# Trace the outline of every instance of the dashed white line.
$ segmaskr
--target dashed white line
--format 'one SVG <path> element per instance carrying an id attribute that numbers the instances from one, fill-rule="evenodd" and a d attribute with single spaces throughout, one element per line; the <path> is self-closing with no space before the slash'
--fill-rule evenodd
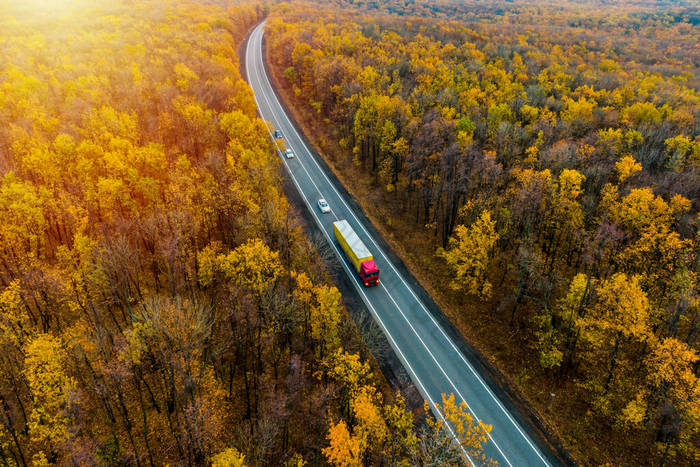
<path id="1" fill-rule="evenodd" d="M 476 466 L 473 461 L 459 441 L 451 426 L 445 419 L 443 415 L 440 411 L 408 361 L 391 334 L 386 327 L 383 321 L 367 297 L 365 292 L 358 283 L 355 275 L 347 265 L 337 247 L 332 240 L 300 186 L 287 161 L 284 160 L 278 151 L 297 189 L 302 196 L 308 208 L 319 226 L 323 232 L 328 242 L 333 248 L 337 256 L 341 259 L 341 263 L 346 271 L 347 274 L 352 277 L 352 283 L 361 295 L 363 300 L 370 309 L 373 315 L 384 331 L 389 338 L 392 346 L 399 355 L 403 363 L 413 376 L 419 387 L 419 389 L 425 399 L 428 400 L 432 410 L 437 414 L 459 446 L 463 454 L 469 461 L 472 466 Z M 250 79 L 251 68 L 248 62 L 250 42 L 250 38 L 246 51 L 247 70 Z M 259 109 L 260 107 L 257 97 L 254 93 L 254 98 Z M 268 128 L 271 138 L 277 147 L 277 144 Z M 268 106 L 272 114 L 272 107 L 268 100 Z"/>
<path id="2" fill-rule="evenodd" d="M 519 425 L 505 408 L 497 397 L 493 393 L 463 354 L 457 348 L 454 343 L 446 334 L 440 325 L 436 321 L 430 312 L 426 308 L 422 301 L 418 298 L 413 290 L 398 272 L 393 264 L 366 229 L 363 224 L 359 221 L 352 210 L 333 184 L 313 156 L 310 157 L 337 196 L 345 206 L 361 229 L 374 245 L 379 253 L 383 256 L 385 261 L 391 268 L 396 276 L 400 279 L 404 286 L 418 303 L 424 312 L 430 319 L 454 351 L 466 365 L 470 371 L 476 378 L 489 395 L 496 403 L 516 429 L 545 465 L 550 465 L 542 456 L 537 448 L 533 445 L 528 436 L 525 435 Z M 460 398 L 466 402 L 466 401 L 444 370 L 427 347 L 420 336 L 416 331 L 386 288 L 383 288 L 396 307 L 400 311 L 404 318 L 409 324 L 415 335 L 420 339 L 424 346 L 445 376 L 446 376 L 453 388 L 455 388 L 459 394 Z M 311 152 L 294 127 L 284 110 L 282 113 L 293 133 L 307 152 L 311 155 Z M 321 192 L 302 161 L 298 161 L 319 194 L 321 194 Z M 362 294 L 365 301 L 372 309 L 377 318 L 381 323 L 381 320 L 374 310 L 365 294 L 357 285 L 356 278 L 353 282 L 358 289 Z M 493 438 L 489 434 L 489 437 L 493 440 L 495 445 L 508 464 L 510 463 Z M 273 89 L 266 73 L 260 73 L 264 78 L 269 88 Z M 262 35 L 262 29 L 264 22 L 252 33 Z M 264 95 L 266 101 L 269 109 L 272 113 L 273 106 L 266 95 Z M 393 338 L 382 323 L 382 327 L 393 342 Z M 278 107 L 282 108 L 275 94 L 274 98 L 277 103 Z M 320 223 L 312 207 L 310 206 L 316 220 Z M 302 195 L 303 193 L 294 179 L 296 185 Z M 327 238 L 328 236 L 321 223 L 320 224 Z M 334 244 L 335 251 L 342 258 Z M 344 261 L 341 261 L 346 269 L 348 269 Z M 257 81 L 262 82 L 259 75 Z M 308 200 L 305 197 L 305 201 L 309 204 Z M 335 219 L 339 218 L 334 213 Z M 247 61 L 250 54 L 247 53 Z M 288 168 L 291 172 L 289 165 Z M 414 375 L 416 374 L 412 371 Z"/>

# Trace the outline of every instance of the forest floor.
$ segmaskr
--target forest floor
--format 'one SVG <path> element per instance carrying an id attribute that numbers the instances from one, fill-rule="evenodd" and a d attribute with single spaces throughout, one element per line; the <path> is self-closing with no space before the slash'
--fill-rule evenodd
<path id="1" fill-rule="evenodd" d="M 507 318 L 508 312 L 498 309 L 500 300 L 508 291 L 497 286 L 501 278 L 493 278 L 494 288 L 493 299 L 489 302 L 479 302 L 449 288 L 451 278 L 445 264 L 435 256 L 435 246 L 439 243 L 431 229 L 423 228 L 415 222 L 415 213 L 402 210 L 400 199 L 388 192 L 361 167 L 353 164 L 347 150 L 339 146 L 340 136 L 306 105 L 298 101 L 280 70 L 271 66 L 267 55 L 268 71 L 277 90 L 293 117 L 312 145 L 361 208 L 366 216 L 469 344 L 479 352 L 482 358 L 500 372 L 510 392 L 526 403 L 525 407 L 543 426 L 551 444 L 558 446 L 561 454 L 585 465 L 600 465 L 612 460 L 631 465 L 642 465 L 648 462 L 648 447 L 630 450 L 629 440 L 615 438 L 609 429 L 593 429 L 584 419 L 587 408 L 578 395 L 583 389 L 570 379 L 558 378 L 555 373 L 547 373 L 539 366 L 536 352 L 524 338 L 520 337 Z"/>

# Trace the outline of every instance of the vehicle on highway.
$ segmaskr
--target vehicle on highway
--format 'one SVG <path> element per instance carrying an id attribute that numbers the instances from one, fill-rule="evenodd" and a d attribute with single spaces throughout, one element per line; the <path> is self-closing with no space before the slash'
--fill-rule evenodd
<path id="1" fill-rule="evenodd" d="M 377 267 L 372 254 L 346 220 L 340 220 L 333 223 L 334 236 L 350 260 L 366 287 L 375 286 L 379 284 L 379 270 Z"/>
<path id="2" fill-rule="evenodd" d="M 290 159 L 295 157 L 294 152 L 290 149 L 289 148 L 284 151 L 285 158 Z"/>
<path id="3" fill-rule="evenodd" d="M 340 254 L 341 269 L 349 274 L 350 288 L 357 288 L 357 302 L 365 305 L 380 327 L 421 395 L 430 403 L 441 400 L 441 395 L 454 393 L 456 403 L 464 402 L 469 404 L 473 417 L 494 426 L 483 446 L 483 454 L 494 459 L 500 465 L 550 467 L 561 462 L 550 462 L 549 449 L 541 453 L 536 434 L 517 408 L 506 407 L 508 396 L 483 379 L 480 368 L 472 366 L 472 359 L 461 351 L 461 338 L 443 329 L 441 314 L 438 308 L 430 309 L 423 302 L 428 295 L 403 267 L 398 266 L 384 250 L 379 234 L 374 234 L 361 213 L 355 213 L 354 203 L 346 199 L 342 188 L 316 159 L 305 152 L 298 161 L 287 161 L 291 169 L 285 173 L 291 183 L 298 189 L 301 199 L 331 248 Z M 277 128 L 286 127 L 293 141 L 303 141 L 303 134 L 293 135 L 294 131 L 287 121 L 286 113 L 266 75 L 265 60 L 261 45 L 266 22 L 262 22 L 251 35 L 246 49 L 246 68 L 250 85 L 254 91 L 262 118 L 272 123 L 270 135 Z M 381 287 L 367 287 L 350 256 L 340 244 L 332 225 L 336 218 L 333 214 L 338 214 L 340 219 L 346 219 L 371 252 L 375 267 L 381 265 Z M 314 204 L 324 193 L 333 201 L 332 214 L 319 216 Z M 286 141 L 275 140 L 281 153 L 287 148 Z M 439 407 L 432 406 L 434 417 L 443 417 Z M 302 150 L 303 146 L 300 142 L 296 148 Z"/>
<path id="4" fill-rule="evenodd" d="M 274 139 L 283 139 L 283 135 L 281 131 L 276 129 L 274 132 L 273 137 L 274 135 Z"/>
<path id="5" fill-rule="evenodd" d="M 318 200 L 318 205 L 321 212 L 326 213 L 330 213 L 331 211 L 330 207 L 326 200 L 322 198 Z"/>

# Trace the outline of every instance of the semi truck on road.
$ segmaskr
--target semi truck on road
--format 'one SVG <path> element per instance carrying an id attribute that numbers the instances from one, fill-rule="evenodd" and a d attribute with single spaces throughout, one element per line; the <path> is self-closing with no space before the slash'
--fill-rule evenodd
<path id="1" fill-rule="evenodd" d="M 341 247 L 350 260 L 366 287 L 378 285 L 379 281 L 379 270 L 374 262 L 372 254 L 346 220 L 340 220 L 333 223 L 333 227 L 334 235 Z"/>

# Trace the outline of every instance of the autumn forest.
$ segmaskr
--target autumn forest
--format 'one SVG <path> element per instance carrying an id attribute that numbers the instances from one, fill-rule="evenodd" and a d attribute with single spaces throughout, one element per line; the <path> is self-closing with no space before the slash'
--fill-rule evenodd
<path id="1" fill-rule="evenodd" d="M 442 304 L 445 312 L 531 402 L 578 460 L 587 464 L 696 464 L 700 458 L 700 386 L 699 382 L 700 304 L 698 298 L 700 177 L 699 16 L 691 2 L 512 2 L 337 2 L 325 7 L 294 2 L 274 10 L 268 23 L 268 58 L 281 88 L 319 149 L 366 210 Z"/>
<path id="2" fill-rule="evenodd" d="M 46 6 L 52 2 L 0 2 L 0 119 L 0 219 L 0 465 L 254 465 L 319 463 L 323 459 L 407 460 L 460 459 L 441 425 L 428 417 L 419 429 L 400 395 L 394 394 L 372 368 L 372 359 L 343 309 L 338 291 L 329 281 L 324 265 L 282 192 L 280 170 L 264 122 L 258 119 L 251 90 L 240 76 L 237 48 L 247 33 L 268 12 L 262 4 L 219 2 L 104 2 L 73 2 L 58 11 Z M 466 435 L 483 436 L 485 429 L 447 398 L 456 422 L 469 422 Z M 355 429 L 351 439 L 344 419 Z"/>
<path id="3" fill-rule="evenodd" d="M 409 401 L 382 375 L 382 356 L 372 352 L 366 330 L 357 324 L 337 281 L 337 267 L 285 184 L 285 173 L 241 67 L 241 50 L 251 28 L 266 18 L 265 46 L 272 80 L 309 140 L 449 319 L 543 424 L 549 441 L 582 465 L 693 465 L 700 461 L 700 54 L 700 16 L 692 1 L 666 2 L 433 1 L 63 0 L 0 1 L 0 465 L 339 465 L 463 465 L 465 459 L 456 438 L 474 462 L 496 464 L 481 453 L 492 427 L 473 418 L 466 406 L 447 393 L 437 405 L 446 420 L 436 419 L 426 404 Z"/>

